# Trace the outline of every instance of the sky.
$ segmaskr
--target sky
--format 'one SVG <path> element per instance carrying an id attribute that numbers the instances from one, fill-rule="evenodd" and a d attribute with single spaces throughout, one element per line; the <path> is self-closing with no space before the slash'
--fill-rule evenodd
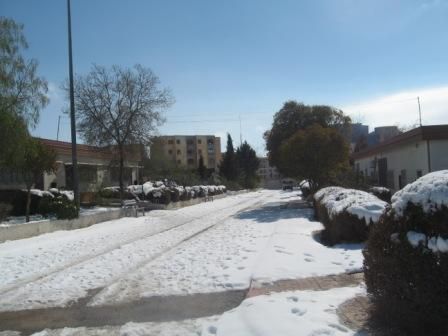
<path id="1" fill-rule="evenodd" d="M 87 74 L 93 64 L 132 67 L 136 62 L 152 69 L 160 79 L 162 87 L 169 87 L 177 102 L 165 113 L 166 123 L 158 129 L 160 134 L 213 134 L 223 137 L 229 132 L 237 145 L 246 139 L 261 156 L 266 151 L 262 135 L 272 124 L 273 116 L 288 99 L 310 104 L 327 104 L 341 109 L 355 120 L 373 127 L 387 125 L 412 126 L 418 122 L 417 97 L 420 97 L 423 125 L 448 123 L 448 0 L 189 0 L 72 0 L 73 61 L 75 74 Z M 24 25 L 24 32 L 29 44 L 26 56 L 40 61 L 38 71 L 49 83 L 50 104 L 42 111 L 39 125 L 32 132 L 36 136 L 57 139 L 58 118 L 61 114 L 59 140 L 70 140 L 69 118 L 62 114 L 67 101 L 59 86 L 68 76 L 68 62 L 66 0 L 0 0 L 0 15 L 10 17 Z"/>

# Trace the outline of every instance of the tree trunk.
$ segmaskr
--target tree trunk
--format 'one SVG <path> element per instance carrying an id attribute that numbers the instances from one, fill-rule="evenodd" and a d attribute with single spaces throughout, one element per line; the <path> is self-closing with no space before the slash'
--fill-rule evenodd
<path id="1" fill-rule="evenodd" d="M 120 157 L 119 164 L 119 179 L 120 195 L 120 199 L 123 203 L 124 195 L 124 185 L 123 180 L 124 162 L 124 152 L 122 146 L 119 146 L 119 153 Z"/>
<path id="2" fill-rule="evenodd" d="M 26 211 L 26 222 L 29 222 L 30 220 L 30 210 L 31 196 L 31 192 L 30 194 L 31 187 L 27 187 L 27 194 Z"/>

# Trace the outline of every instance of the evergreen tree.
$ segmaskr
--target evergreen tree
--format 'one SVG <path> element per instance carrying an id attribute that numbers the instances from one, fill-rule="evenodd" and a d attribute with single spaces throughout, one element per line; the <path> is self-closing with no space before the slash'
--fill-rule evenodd
<path id="1" fill-rule="evenodd" d="M 252 179 L 257 176 L 257 170 L 260 164 L 260 160 L 258 160 L 257 155 L 252 147 L 245 141 L 236 151 L 236 157 L 240 173 L 242 174 L 244 179 L 248 180 Z"/>
<path id="2" fill-rule="evenodd" d="M 230 134 L 227 134 L 227 146 L 226 151 L 223 156 L 223 158 L 219 167 L 220 175 L 230 181 L 235 181 L 238 177 L 238 173 L 237 162 L 233 145 L 233 142 Z"/>

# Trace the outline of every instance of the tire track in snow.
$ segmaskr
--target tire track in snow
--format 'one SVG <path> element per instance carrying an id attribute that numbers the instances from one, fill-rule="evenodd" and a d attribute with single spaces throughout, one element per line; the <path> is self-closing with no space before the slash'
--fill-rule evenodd
<path id="1" fill-rule="evenodd" d="M 97 257 L 107 254 L 114 250 L 119 249 L 123 246 L 160 234 L 189 224 L 199 219 L 201 219 L 210 215 L 207 213 L 191 218 L 186 221 L 176 225 L 170 226 L 166 228 L 154 231 L 148 234 L 142 236 L 126 239 L 111 245 L 97 253 L 87 254 L 71 262 L 65 263 L 53 268 L 49 271 L 28 277 L 23 278 L 10 285 L 6 285 L 1 289 L 0 296 L 25 285 L 32 282 L 38 281 L 44 278 L 52 275 L 74 266 L 79 265 Z M 225 207 L 214 210 L 218 212 L 224 211 L 235 206 L 235 205 Z M 168 214 L 164 214 L 161 216 L 156 216 L 159 218 L 165 219 Z M 151 226 L 151 223 L 147 224 Z"/>
<path id="2" fill-rule="evenodd" d="M 107 274 L 100 274 L 99 278 L 93 271 L 103 268 L 113 260 L 114 256 L 126 255 L 126 249 L 133 245 L 141 243 L 146 246 L 144 243 L 152 237 L 162 241 L 161 236 L 167 236 L 176 235 L 176 230 L 182 234 L 182 227 L 202 220 L 206 216 L 210 217 L 209 213 L 193 218 L 176 226 L 145 237 L 134 239 L 129 244 L 121 244 L 115 250 L 111 249 L 105 252 L 86 258 L 71 265 L 45 275 L 23 285 L 19 285 L 0 296 L 1 311 L 23 309 L 30 306 L 34 307 L 60 306 L 77 300 L 85 296 L 89 291 L 98 287 L 93 285 L 96 281 L 101 283 L 100 287 L 105 287 L 118 281 L 124 276 L 175 248 L 184 242 L 206 231 L 229 217 L 254 206 L 262 200 L 263 194 L 249 199 L 241 200 L 239 204 L 229 206 L 215 210 L 213 220 L 204 226 L 201 225 L 177 240 L 172 244 L 163 245 L 155 252 L 137 259 L 135 263 L 130 262 L 130 268 L 125 263 L 117 276 L 115 272 Z M 226 210 L 237 207 L 238 211 L 229 214 L 219 215 Z M 74 281 L 81 284 L 81 289 L 70 286 Z M 84 265 L 90 270 L 90 274 L 81 272 Z M 89 282 L 93 279 L 93 283 Z"/>

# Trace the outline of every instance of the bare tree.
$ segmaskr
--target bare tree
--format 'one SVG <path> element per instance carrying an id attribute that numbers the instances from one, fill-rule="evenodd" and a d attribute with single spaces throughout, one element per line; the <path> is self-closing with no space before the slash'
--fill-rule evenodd
<path id="1" fill-rule="evenodd" d="M 167 108 L 173 104 L 174 99 L 168 89 L 161 89 L 158 77 L 149 69 L 137 64 L 132 68 L 123 68 L 118 66 L 106 67 L 94 65 L 89 73 L 83 76 L 76 76 L 75 81 L 74 93 L 78 131 L 87 143 L 102 146 L 115 146 L 119 160 L 119 180 L 121 195 L 123 194 L 123 174 L 126 146 L 133 144 L 149 144 L 157 129 L 165 121 L 162 114 Z"/>

